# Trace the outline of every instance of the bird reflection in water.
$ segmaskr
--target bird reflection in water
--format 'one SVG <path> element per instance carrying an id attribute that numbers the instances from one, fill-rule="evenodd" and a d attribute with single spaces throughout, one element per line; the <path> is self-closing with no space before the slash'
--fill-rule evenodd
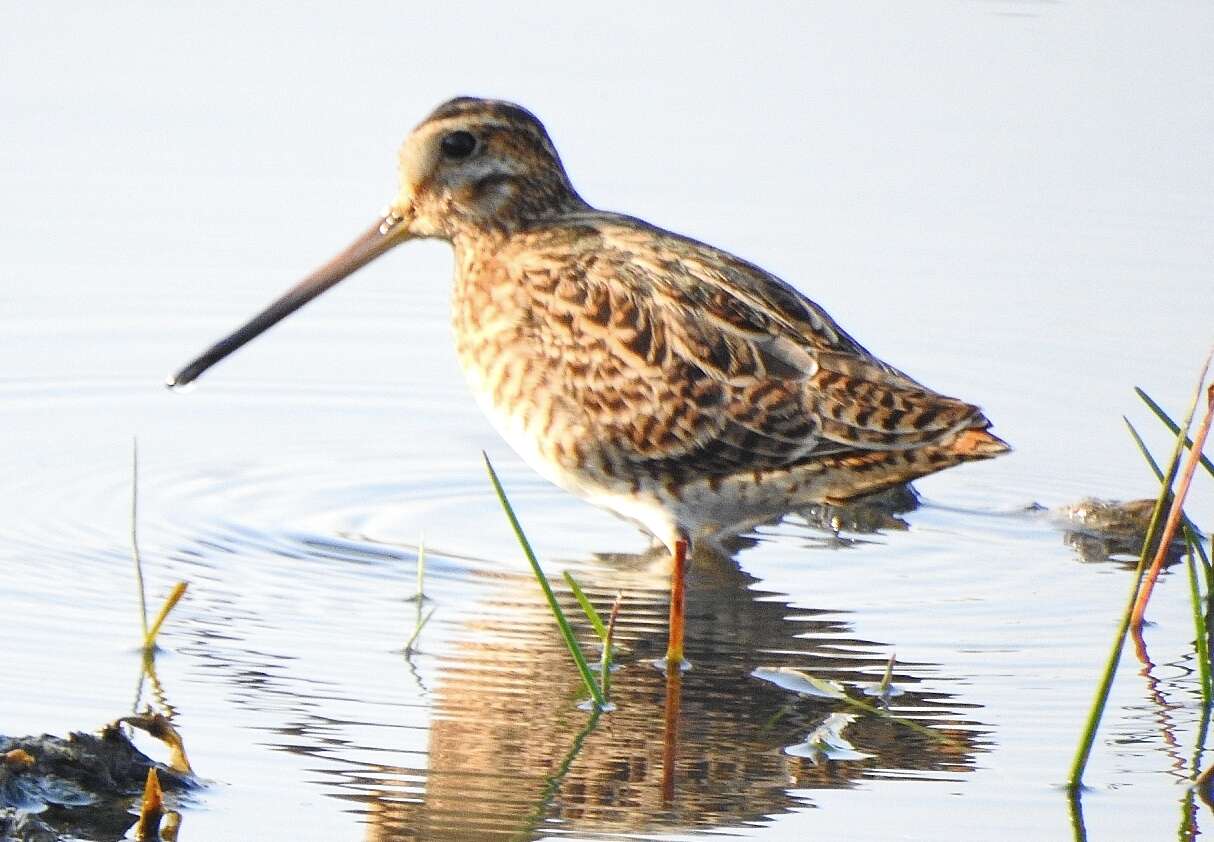
<path id="1" fill-rule="evenodd" d="M 544 607 L 515 580 L 478 609 L 456 656 L 440 666 L 434 691 L 426 770 L 382 765 L 348 771 L 368 797 L 368 840 L 534 838 L 557 830 L 589 834 L 721 828 L 753 822 L 812 803 L 812 790 L 847 788 L 877 777 L 960 778 L 973 768 L 975 754 L 983 750 L 982 729 L 969 717 L 972 706 L 938 690 L 941 679 L 935 665 L 898 663 L 893 679 L 901 691 L 890 712 L 913 722 L 863 712 L 843 720 L 845 741 L 856 750 L 834 760 L 830 752 L 794 751 L 835 712 L 858 713 L 838 700 L 802 697 L 751 675 L 759 667 L 789 667 L 844 684 L 853 698 L 864 699 L 860 687 L 880 681 L 891 647 L 859 638 L 829 610 L 794 609 L 778 594 L 761 591 L 733 558 L 756 538 L 740 538 L 719 549 L 699 546 L 689 568 L 687 616 L 690 672 L 665 674 L 651 665 L 664 646 L 669 555 L 661 546 L 642 554 L 603 554 L 577 565 L 577 579 L 602 611 L 620 589 L 626 599 L 616 634 L 625 648 L 613 685 L 614 712 L 594 717 L 575 707 L 584 691 Z M 861 519 L 876 515 L 838 510 L 830 517 Z M 571 617 L 579 612 L 571 595 L 560 595 Z M 932 690 L 920 684 L 930 674 Z"/>

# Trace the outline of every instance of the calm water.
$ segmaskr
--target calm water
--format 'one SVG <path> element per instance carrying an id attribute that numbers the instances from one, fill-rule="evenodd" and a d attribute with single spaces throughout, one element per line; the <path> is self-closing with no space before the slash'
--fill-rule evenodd
<path id="1" fill-rule="evenodd" d="M 1123 563 L 1087 560 L 1027 504 L 1149 495 L 1152 484 L 1118 417 L 1127 412 L 1165 446 L 1131 392 L 1137 384 L 1177 409 L 1212 336 L 1208 298 L 1213 266 L 1214 13 L 1202 3 L 1098 11 L 1056 3 L 980 2 L 799 11 L 790 6 L 745 20 L 735 6 L 577 10 L 377 6 L 346 12 L 228 6 L 0 7 L 0 399 L 4 482 L 0 487 L 1 734 L 86 731 L 148 702 L 172 710 L 207 789 L 184 806 L 182 839 L 695 838 L 1068 838 L 1074 833 L 1062 783 L 1130 581 Z M 872 349 L 934 387 L 982 403 L 1016 453 L 928 479 L 906 529 L 833 538 L 794 518 L 748 537 L 732 559 L 700 560 L 693 577 L 676 761 L 669 764 L 664 679 L 644 662 L 663 647 L 666 569 L 631 528 L 544 485 L 499 443 L 462 388 L 446 327 L 451 256 L 440 244 L 403 247 L 222 365 L 187 396 L 165 392 L 163 378 L 361 230 L 393 192 L 395 144 L 436 102 L 465 91 L 518 99 L 545 119 L 583 195 L 732 249 L 795 282 Z M 1096 747 L 1082 816 L 1090 839 L 1186 838 L 1214 827 L 1208 808 L 1182 813 L 1200 714 L 1186 578 L 1178 567 L 1156 591 L 1147 670 L 1126 658 Z M 571 569 L 601 605 L 623 588 L 624 664 L 615 677 L 617 709 L 586 735 L 578 682 L 482 472 L 480 449 L 494 458 L 550 574 Z M 856 686 L 878 679 L 891 652 L 898 654 L 896 711 L 945 737 L 862 715 L 842 732 L 859 756 L 814 759 L 787 753 L 839 708 L 751 677 L 757 667 L 791 666 Z M 131 436 L 141 449 L 140 538 L 153 602 L 181 579 L 191 588 L 164 631 L 155 684 L 139 681 L 138 620 L 128 536 Z M 432 619 L 410 657 L 417 544 L 424 534 Z M 1189 508 L 1198 523 L 1214 524 L 1208 481 Z"/>

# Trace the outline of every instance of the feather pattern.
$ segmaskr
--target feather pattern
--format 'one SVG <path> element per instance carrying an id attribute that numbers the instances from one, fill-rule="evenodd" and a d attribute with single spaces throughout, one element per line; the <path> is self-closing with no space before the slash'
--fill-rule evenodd
<path id="1" fill-rule="evenodd" d="M 563 397 L 545 404 L 546 412 L 562 414 L 552 425 L 579 431 L 595 447 L 610 451 L 610 461 L 642 474 L 661 475 L 675 459 L 687 473 L 722 477 L 738 470 L 782 468 L 826 454 L 916 448 L 964 429 L 989 426 L 978 407 L 935 393 L 872 356 L 834 323 L 821 308 L 761 269 L 705 245 L 621 216 L 589 211 L 555 225 L 538 225 L 516 232 L 489 254 L 479 253 L 457 280 L 456 331 L 466 365 L 491 364 L 499 384 L 506 375 L 505 358 L 523 366 L 542 353 L 545 388 Z M 515 390 L 501 399 L 526 399 Z"/>

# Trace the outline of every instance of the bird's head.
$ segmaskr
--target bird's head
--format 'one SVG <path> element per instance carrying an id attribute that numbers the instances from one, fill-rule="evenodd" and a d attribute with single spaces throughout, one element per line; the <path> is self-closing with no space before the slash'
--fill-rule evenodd
<path id="1" fill-rule="evenodd" d="M 416 238 L 439 238 L 459 242 L 462 237 L 493 236 L 585 206 L 569 182 L 553 145 L 540 121 L 520 106 L 500 101 L 463 97 L 444 103 L 410 133 L 399 156 L 400 187 L 397 196 L 379 219 L 341 253 L 313 272 L 234 333 L 222 339 L 168 380 L 169 387 L 186 386 L 204 371 L 346 277 L 400 243 Z"/>
<path id="2" fill-rule="evenodd" d="M 399 157 L 400 189 L 390 211 L 413 236 L 452 239 L 465 232 L 473 234 L 511 229 L 538 218 L 578 208 L 582 203 L 568 179 L 555 148 L 541 122 L 527 110 L 507 102 L 466 97 L 445 102 L 413 130 L 403 144 Z"/>

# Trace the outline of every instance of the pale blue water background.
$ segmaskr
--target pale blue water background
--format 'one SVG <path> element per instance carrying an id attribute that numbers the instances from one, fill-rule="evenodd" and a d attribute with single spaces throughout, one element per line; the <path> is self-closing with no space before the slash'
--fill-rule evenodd
<path id="1" fill-rule="evenodd" d="M 153 600 L 182 578 L 192 589 L 165 629 L 158 673 L 208 790 L 185 811 L 182 839 L 410 839 L 527 830 L 526 817 L 577 730 L 576 685 L 481 471 L 480 449 L 494 457 L 552 574 L 571 566 L 603 595 L 630 586 L 629 636 L 661 646 L 661 572 L 616 572 L 592 554 L 643 549 L 632 529 L 543 485 L 497 440 L 462 388 L 446 326 L 451 264 L 446 246 L 414 243 L 381 260 L 212 372 L 186 397 L 165 392 L 162 379 L 364 228 L 394 192 L 395 146 L 436 103 L 463 92 L 515 99 L 544 119 L 584 197 L 721 245 L 778 273 L 816 299 L 872 350 L 936 388 L 982 403 L 1016 454 L 922 481 L 930 506 L 908 516 L 911 527 L 832 553 L 806 528 L 786 523 L 738 558 L 757 591 L 784 595 L 753 602 L 741 585 L 691 632 L 724 656 L 688 684 L 684 701 L 688 732 L 674 809 L 654 801 L 654 756 L 611 771 L 621 746 L 641 752 L 660 736 L 661 692 L 635 661 L 617 676 L 623 707 L 593 737 L 533 835 L 729 833 L 761 839 L 1069 838 L 1073 830 L 1060 789 L 1129 581 L 1119 564 L 1084 564 L 1050 524 L 1015 514 L 1024 504 L 1149 495 L 1153 486 L 1119 419 L 1130 412 L 1160 450 L 1166 444 L 1131 392 L 1137 384 L 1178 410 L 1213 334 L 1208 295 L 1214 287 L 1214 14 L 1206 3 L 1101 6 L 1064 3 L 963 2 L 920 4 L 577 6 L 2 4 L 0 12 L 0 580 L 3 734 L 88 730 L 131 709 L 138 675 L 137 618 L 127 539 L 131 436 L 142 452 L 141 539 Z M 1167 575 L 1155 599 L 1149 680 L 1124 666 L 1089 772 L 1083 817 L 1092 840 L 1174 837 L 1198 711 L 1185 577 Z M 833 708 L 801 702 L 782 742 L 762 729 L 777 700 L 744 674 L 753 661 L 874 675 L 894 649 L 915 689 L 974 737 L 949 763 L 898 732 L 853 732 L 883 746 L 877 765 L 817 769 L 780 758 Z M 413 545 L 425 533 L 436 613 L 411 663 L 398 652 L 412 630 Z M 1207 527 L 1214 519 L 1208 481 L 1189 509 Z M 721 771 L 752 757 L 762 770 Z M 612 797 L 584 782 L 616 781 Z"/>

